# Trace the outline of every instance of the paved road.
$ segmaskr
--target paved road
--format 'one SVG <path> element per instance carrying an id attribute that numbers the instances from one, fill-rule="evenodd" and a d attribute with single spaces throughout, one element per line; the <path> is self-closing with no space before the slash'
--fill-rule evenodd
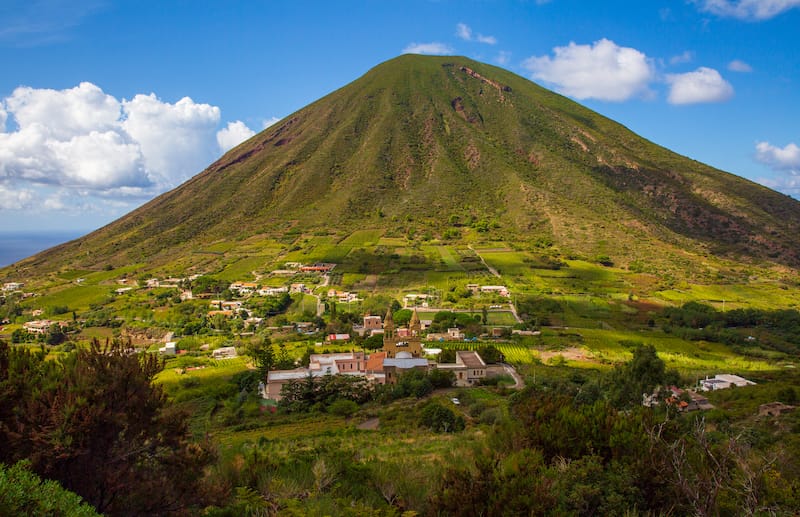
<path id="1" fill-rule="evenodd" d="M 516 371 L 514 367 L 508 364 L 504 363 L 500 363 L 508 374 L 511 375 L 515 382 L 514 386 L 511 387 L 514 389 L 521 389 L 525 387 L 524 381 L 520 375 Z"/>

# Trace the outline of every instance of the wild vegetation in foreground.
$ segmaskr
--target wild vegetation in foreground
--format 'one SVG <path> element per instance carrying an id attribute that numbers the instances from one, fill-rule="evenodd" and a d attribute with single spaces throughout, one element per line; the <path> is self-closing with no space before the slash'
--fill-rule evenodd
<path id="1" fill-rule="evenodd" d="M 172 384 L 152 383 L 154 357 L 129 355 L 119 342 L 108 347 L 94 346 L 53 362 L 35 349 L 0 347 L 3 463 L 29 462 L 10 468 L 16 477 L 25 467 L 72 490 L 100 511 L 112 515 L 136 513 L 194 515 L 448 515 L 738 514 L 743 512 L 790 516 L 798 511 L 799 413 L 759 417 L 758 406 L 768 402 L 796 403 L 798 375 L 793 371 L 778 371 L 757 377 L 758 385 L 708 393 L 713 411 L 683 413 L 674 405 L 642 407 L 636 395 L 679 380 L 679 372 L 668 369 L 652 347 L 635 347 L 632 359 L 605 372 L 544 365 L 530 366 L 523 391 L 509 390 L 502 381 L 496 386 L 433 390 L 422 374 L 408 375 L 390 390 L 376 390 L 358 403 L 332 393 L 303 410 L 269 410 L 251 387 L 252 374 L 243 363 L 200 378 L 191 376 Z M 20 505 L 34 499 L 41 508 L 78 508 L 79 499 L 28 480 L 30 493 L 21 495 L 7 478 L 0 475 L 0 504 L 4 508 L 34 508 Z"/>

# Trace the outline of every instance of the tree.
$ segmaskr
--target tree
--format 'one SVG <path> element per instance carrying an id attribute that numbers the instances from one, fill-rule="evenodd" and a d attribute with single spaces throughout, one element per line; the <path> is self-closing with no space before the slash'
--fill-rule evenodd
<path id="1" fill-rule="evenodd" d="M 248 349 L 248 354 L 252 357 L 256 367 L 261 375 L 262 379 L 266 379 L 269 372 L 274 367 L 276 360 L 274 349 L 269 338 L 264 338 L 251 343 Z"/>
<path id="2" fill-rule="evenodd" d="M 28 457 L 34 471 L 41 476 L 59 481 L 65 488 L 78 494 L 102 513 L 155 514 L 188 510 L 202 502 L 202 470 L 213 458 L 207 445 L 189 442 L 188 415 L 169 406 L 162 387 L 152 382 L 164 365 L 157 356 L 130 354 L 130 344 L 114 341 L 103 346 L 95 339 L 89 348 L 78 350 L 61 361 L 46 361 L 44 352 L 32 352 L 0 346 L 0 407 L 3 423 L 0 457 L 13 461 Z"/>
<path id="3" fill-rule="evenodd" d="M 640 404 L 643 394 L 651 394 L 656 387 L 677 383 L 678 379 L 677 373 L 673 371 L 668 372 L 662 359 L 658 357 L 656 350 L 652 345 L 639 345 L 634 349 L 631 361 L 618 366 L 611 372 L 609 392 L 609 399 L 618 407 L 623 407 Z"/>
<path id="4" fill-rule="evenodd" d="M 429 372 L 428 377 L 433 387 L 437 389 L 442 388 L 448 388 L 453 386 L 456 380 L 455 374 L 453 371 L 434 368 Z"/>
<path id="5" fill-rule="evenodd" d="M 501 351 L 493 345 L 490 344 L 480 350 L 479 354 L 486 364 L 493 364 L 501 362 L 505 359 Z"/>
<path id="6" fill-rule="evenodd" d="M 451 409 L 434 402 L 431 402 L 426 405 L 421 412 L 420 417 L 420 424 L 437 432 L 455 432 L 463 430 L 465 426 L 464 418 L 456 415 Z"/>
<path id="7" fill-rule="evenodd" d="M 343 417 L 348 418 L 352 416 L 358 409 L 358 404 L 352 400 L 344 399 L 339 399 L 332 403 L 329 407 L 328 411 L 332 414 Z"/>
<path id="8" fill-rule="evenodd" d="M 90 517 L 100 516 L 90 505 L 83 502 L 80 496 L 63 488 L 58 482 L 50 480 L 43 480 L 30 470 L 30 462 L 22 461 L 10 466 L 0 464 L 0 515 L 36 515 Z"/>
<path id="9" fill-rule="evenodd" d="M 455 363 L 456 359 L 456 350 L 451 348 L 444 348 L 438 356 L 437 361 L 440 363 Z"/>

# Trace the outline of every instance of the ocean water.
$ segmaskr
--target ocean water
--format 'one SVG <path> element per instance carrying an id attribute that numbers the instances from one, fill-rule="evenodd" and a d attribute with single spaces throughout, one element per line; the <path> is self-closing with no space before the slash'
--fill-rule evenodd
<path id="1" fill-rule="evenodd" d="M 47 232 L 0 232 L 0 267 L 4 267 L 13 263 L 59 244 L 72 240 L 86 233 L 85 231 L 49 231 Z"/>

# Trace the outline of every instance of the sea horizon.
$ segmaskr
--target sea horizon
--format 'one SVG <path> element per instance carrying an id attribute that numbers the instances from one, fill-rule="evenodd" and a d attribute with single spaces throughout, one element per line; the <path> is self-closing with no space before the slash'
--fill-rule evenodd
<path id="1" fill-rule="evenodd" d="M 4 267 L 60 244 L 64 243 L 86 234 L 88 230 L 45 230 L 41 231 L 0 231 L 0 267 Z"/>

